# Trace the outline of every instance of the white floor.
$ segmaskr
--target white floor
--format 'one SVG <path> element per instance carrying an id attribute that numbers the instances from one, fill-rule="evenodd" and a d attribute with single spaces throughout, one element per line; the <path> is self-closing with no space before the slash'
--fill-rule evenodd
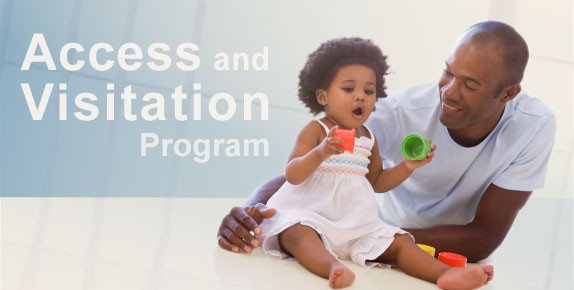
<path id="1" fill-rule="evenodd" d="M 221 217 L 232 205 L 241 204 L 243 199 L 146 198 L 2 198 L 1 203 L 1 267 L 0 286 L 1 290 L 68 289 L 81 290 L 184 289 L 328 289 L 327 281 L 310 274 L 298 264 L 267 257 L 258 250 L 251 255 L 234 254 L 219 249 L 216 244 L 215 234 Z M 510 234 L 490 262 L 495 266 L 495 280 L 483 289 L 573 289 L 573 275 L 572 198 L 542 198 L 535 195 L 522 211 Z M 366 269 L 347 263 L 357 273 L 357 280 L 351 289 L 435 289 L 435 285 L 412 278 L 397 270 Z"/>

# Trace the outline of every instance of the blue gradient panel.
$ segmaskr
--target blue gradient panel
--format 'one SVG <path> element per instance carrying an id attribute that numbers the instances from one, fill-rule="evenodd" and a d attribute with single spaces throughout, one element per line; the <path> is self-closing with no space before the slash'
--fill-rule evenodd
<path id="1" fill-rule="evenodd" d="M 152 1 L 10 1 L 2 2 L 2 61 L 0 83 L 2 125 L 1 196 L 172 196 L 213 197 L 244 196 L 265 179 L 280 174 L 296 132 L 311 116 L 301 110 L 276 106 L 270 93 L 264 91 L 272 78 L 267 54 L 263 60 L 263 44 L 252 44 L 257 49 L 237 50 L 232 43 L 216 48 L 227 54 L 246 53 L 249 66 L 230 72 L 216 72 L 199 81 L 197 77 L 204 70 L 211 70 L 216 52 L 203 50 L 201 42 L 202 27 L 207 7 L 203 1 L 170 1 L 163 3 Z M 41 34 L 55 64 L 56 71 L 35 59 L 28 70 L 21 70 L 34 34 Z M 266 102 L 252 101 L 252 120 L 245 120 L 244 94 L 264 94 Z M 60 61 L 60 49 L 73 43 L 79 43 L 65 55 L 71 65 L 84 62 L 82 69 L 67 69 Z M 95 54 L 98 65 L 114 62 L 103 71 L 90 64 L 91 48 L 102 44 L 106 46 Z M 127 54 L 137 54 L 132 47 L 141 48 L 141 57 L 135 60 L 119 56 L 122 45 L 130 45 Z M 136 97 L 130 104 L 132 114 L 123 113 L 127 106 L 121 96 L 129 87 Z M 249 80 L 236 85 L 220 80 L 220 74 Z M 188 97 L 177 109 L 172 95 L 177 90 Z M 178 68 L 178 61 L 189 67 L 194 65 L 192 53 L 200 62 L 199 67 L 190 71 Z M 250 71 L 255 53 L 261 54 L 255 64 L 268 66 L 254 73 Z M 198 50 L 185 49 L 183 58 L 177 48 L 183 43 L 192 43 Z M 23 84 L 29 86 L 34 105 L 27 105 Z M 38 120 L 33 120 L 33 113 L 44 97 L 48 105 L 36 113 Z M 142 134 L 147 134 L 146 142 L 156 142 L 142 153 Z M 34 56 L 45 55 L 40 44 L 33 52 Z M 261 120 L 261 110 L 267 111 L 267 119 Z M 147 48 L 156 45 L 155 57 Z M 140 67 L 132 71 L 136 62 L 142 63 Z M 177 120 L 187 114 L 188 120 Z M 152 69 L 149 64 L 163 67 Z M 235 115 L 227 111 L 234 107 Z M 150 100 L 142 99 L 149 93 Z M 297 88 L 291 83 L 291 92 Z"/>

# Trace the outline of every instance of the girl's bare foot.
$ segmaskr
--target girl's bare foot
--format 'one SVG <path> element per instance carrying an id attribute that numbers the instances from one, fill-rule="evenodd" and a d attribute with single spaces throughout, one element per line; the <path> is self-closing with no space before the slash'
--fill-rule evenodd
<path id="1" fill-rule="evenodd" d="M 349 286 L 353 283 L 355 278 L 355 274 L 349 269 L 340 263 L 338 262 L 331 267 L 329 278 L 329 287 L 336 289 L 343 288 Z"/>
<path id="2" fill-rule="evenodd" d="M 479 265 L 479 266 L 464 268 L 450 268 L 440 275 L 437 281 L 437 286 L 442 289 L 453 290 L 466 290 L 475 289 L 484 285 L 493 279 L 494 271 L 492 265 Z"/>

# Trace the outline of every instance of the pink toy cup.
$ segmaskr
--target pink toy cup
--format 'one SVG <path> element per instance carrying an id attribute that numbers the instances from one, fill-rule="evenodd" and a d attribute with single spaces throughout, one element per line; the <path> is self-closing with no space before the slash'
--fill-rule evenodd
<path id="1" fill-rule="evenodd" d="M 465 256 L 454 253 L 448 252 L 440 252 L 438 256 L 438 260 L 444 263 L 449 266 L 454 267 L 466 267 L 467 259 Z"/>
<path id="2" fill-rule="evenodd" d="M 338 145 L 342 147 L 346 152 L 353 153 L 354 151 L 355 133 L 355 129 L 345 129 L 337 128 L 334 132 L 334 136 L 343 139 L 343 144 L 339 143 Z"/>

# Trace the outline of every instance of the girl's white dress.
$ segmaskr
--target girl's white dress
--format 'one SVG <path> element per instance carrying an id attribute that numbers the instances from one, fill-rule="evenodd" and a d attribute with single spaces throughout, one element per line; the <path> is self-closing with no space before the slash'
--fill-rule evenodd
<path id="1" fill-rule="evenodd" d="M 272 197 L 267 203 L 267 207 L 277 209 L 277 213 L 273 218 L 265 220 L 261 225 L 263 236 L 262 250 L 267 254 L 283 258 L 289 257 L 279 246 L 278 235 L 286 229 L 296 224 L 306 225 L 314 229 L 320 236 L 328 251 L 339 258 L 351 260 L 357 264 L 365 266 L 367 260 L 372 260 L 378 257 L 389 247 L 397 233 L 408 233 L 399 228 L 385 224 L 379 217 L 377 204 L 374 190 L 365 176 L 368 172 L 369 157 L 374 143 L 374 134 L 367 128 L 371 138 L 363 136 L 355 139 L 354 153 L 345 153 L 332 156 L 323 162 L 315 172 L 302 183 L 298 185 L 286 183 Z M 317 120 L 325 129 L 328 134 L 329 129 L 325 124 Z"/>

